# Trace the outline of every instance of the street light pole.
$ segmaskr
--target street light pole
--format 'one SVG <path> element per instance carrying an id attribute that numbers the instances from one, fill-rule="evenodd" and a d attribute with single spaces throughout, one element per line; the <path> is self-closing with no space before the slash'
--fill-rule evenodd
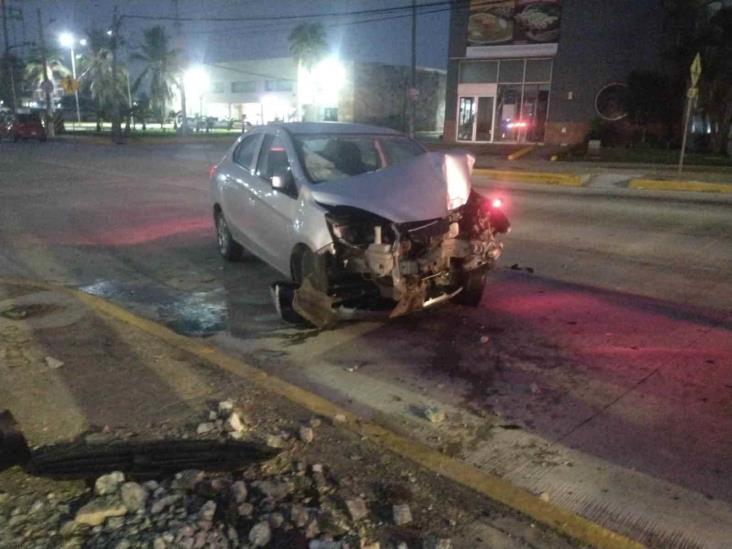
<path id="1" fill-rule="evenodd" d="M 75 82 L 77 78 L 76 70 L 75 55 L 75 51 L 73 43 L 70 48 L 71 57 L 72 75 Z M 74 93 L 75 97 L 75 102 L 77 119 L 77 123 L 81 124 L 80 111 L 79 98 L 78 93 L 78 89 L 75 89 Z"/>

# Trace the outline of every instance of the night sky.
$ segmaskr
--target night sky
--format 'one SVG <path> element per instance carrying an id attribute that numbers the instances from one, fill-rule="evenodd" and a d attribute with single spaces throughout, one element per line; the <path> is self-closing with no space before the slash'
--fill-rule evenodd
<path id="1" fill-rule="evenodd" d="M 216 22 L 186 21 L 181 24 L 188 54 L 193 61 L 209 63 L 240 59 L 258 59 L 288 55 L 287 35 L 297 21 L 237 22 Z M 36 8 L 41 7 L 48 42 L 56 41 L 60 32 L 67 30 L 80 34 L 92 27 L 106 28 L 110 26 L 114 5 L 118 6 L 119 13 L 150 16 L 174 16 L 173 0 L 7 0 L 8 6 L 23 8 L 25 19 L 25 32 L 27 39 L 37 40 Z M 393 18 L 396 14 L 372 15 L 353 19 L 320 19 L 326 28 L 331 49 L 345 59 L 403 64 L 408 64 L 410 57 L 410 17 Z M 408 5 L 408 0 L 178 0 L 179 16 L 184 17 L 275 16 L 350 11 Z M 447 63 L 448 12 L 446 6 L 424 8 L 444 11 L 420 15 L 418 21 L 418 44 L 417 63 L 421 66 L 445 68 Z M 142 41 L 142 30 L 157 23 L 152 20 L 124 19 L 122 31 L 132 49 Z M 14 21 L 15 28 L 10 32 L 11 39 L 22 40 L 22 24 Z M 392 16 L 391 20 L 352 24 L 359 19 L 374 19 Z M 170 29 L 171 35 L 176 34 L 173 22 L 162 22 Z M 435 0 L 417 0 L 419 4 Z"/>

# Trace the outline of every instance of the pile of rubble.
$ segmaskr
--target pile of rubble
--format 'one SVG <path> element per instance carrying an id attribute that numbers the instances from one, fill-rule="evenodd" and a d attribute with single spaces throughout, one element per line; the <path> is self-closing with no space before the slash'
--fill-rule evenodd
<path id="1" fill-rule="evenodd" d="M 383 533 L 395 528 L 416 528 L 408 502 L 391 498 L 387 501 L 375 501 L 357 492 L 353 483 L 336 479 L 326 465 L 295 460 L 296 450 L 312 443 L 321 424 L 318 418 L 289 432 L 283 431 L 265 437 L 268 446 L 283 449 L 277 457 L 265 463 L 253 464 L 242 471 L 217 473 L 187 469 L 167 478 L 137 482 L 118 471 L 98 477 L 90 490 L 71 501 L 54 501 L 50 494 L 45 502 L 31 503 L 29 509 L 22 509 L 20 505 L 10 510 L 0 502 L 0 548 L 7 539 L 27 548 L 56 547 L 66 548 L 99 547 L 122 549 L 148 547 L 154 549 L 179 548 L 210 548 L 271 547 L 321 549 L 372 549 L 417 547 L 446 549 L 452 546 L 449 540 L 432 536 L 416 541 L 422 535 L 413 530 L 410 543 L 375 541 L 394 538 Z M 251 437 L 247 422 L 230 401 L 222 401 L 196 429 L 198 436 L 225 437 L 238 440 Z M 371 508 L 377 505 L 381 508 L 378 517 Z M 387 519 L 383 512 L 385 506 L 391 511 Z M 45 509 L 45 519 L 40 521 L 41 509 Z"/>

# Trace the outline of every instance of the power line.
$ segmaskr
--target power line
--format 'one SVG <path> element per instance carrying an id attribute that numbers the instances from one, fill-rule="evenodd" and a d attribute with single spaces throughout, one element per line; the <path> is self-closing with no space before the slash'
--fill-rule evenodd
<path id="1" fill-rule="evenodd" d="M 264 28 L 259 26 L 247 27 L 231 27 L 223 29 L 211 29 L 196 31 L 187 31 L 191 34 L 219 34 L 231 32 L 239 32 L 246 31 L 250 34 L 257 34 L 273 32 L 279 30 L 287 30 L 292 26 L 281 23 L 276 23 L 275 25 Z M 349 26 L 363 24 L 384 22 L 411 17 L 411 13 L 400 14 L 387 16 L 353 21 L 335 22 L 329 23 L 324 26 L 328 27 Z M 452 9 L 443 7 L 438 9 L 428 10 L 419 13 L 419 15 L 428 15 L 448 12 Z M 230 37 L 217 37 L 214 39 L 223 39 L 230 40 Z"/>
<path id="2" fill-rule="evenodd" d="M 128 19 L 167 21 L 194 21 L 223 22 L 244 21 L 248 22 L 265 21 L 280 21 L 325 18 L 363 16 L 401 12 L 411 13 L 412 3 L 406 5 L 384 8 L 336 12 L 332 12 L 289 15 L 264 16 L 226 17 L 182 17 L 158 15 L 125 14 L 120 17 Z M 418 10 L 425 8 L 440 6 L 455 6 L 466 5 L 470 0 L 440 0 L 417 5 Z"/>

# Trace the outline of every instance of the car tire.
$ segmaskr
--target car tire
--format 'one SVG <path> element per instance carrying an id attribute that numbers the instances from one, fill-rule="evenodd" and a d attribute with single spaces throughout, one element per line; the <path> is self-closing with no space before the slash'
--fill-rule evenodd
<path id="1" fill-rule="evenodd" d="M 476 269 L 465 274 L 463 285 L 463 290 L 453 298 L 453 301 L 459 304 L 476 307 L 480 305 L 487 277 L 487 269 Z"/>
<path id="2" fill-rule="evenodd" d="M 217 211 L 214 218 L 216 228 L 217 244 L 218 250 L 221 256 L 228 261 L 235 261 L 241 258 L 243 251 L 242 246 L 234 240 L 227 223 L 222 212 Z"/>

